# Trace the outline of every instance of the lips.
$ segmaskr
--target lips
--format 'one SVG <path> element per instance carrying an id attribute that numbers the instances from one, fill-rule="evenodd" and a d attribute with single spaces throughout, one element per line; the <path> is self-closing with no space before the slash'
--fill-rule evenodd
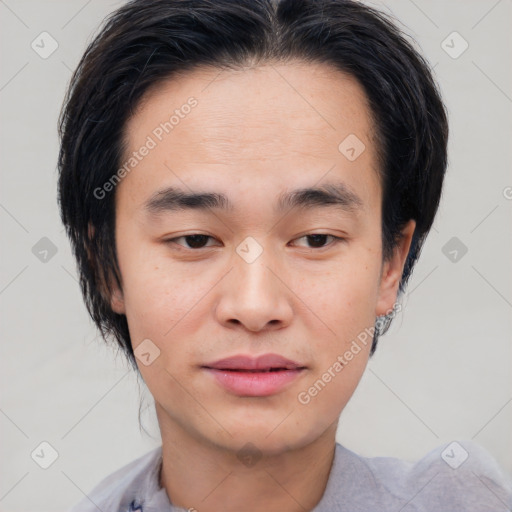
<path id="1" fill-rule="evenodd" d="M 266 354 L 255 358 L 249 356 L 239 355 L 219 360 L 201 367 L 224 389 L 230 393 L 238 396 L 253 397 L 263 397 L 273 395 L 284 389 L 308 368 L 304 365 L 276 354 Z"/>
<path id="2" fill-rule="evenodd" d="M 305 366 L 299 363 L 283 357 L 277 354 L 267 354 L 257 357 L 253 357 L 242 355 L 238 355 L 219 360 L 215 362 L 204 365 L 204 367 L 212 369 L 231 371 L 263 372 L 267 371 L 294 370 L 305 368 Z"/>

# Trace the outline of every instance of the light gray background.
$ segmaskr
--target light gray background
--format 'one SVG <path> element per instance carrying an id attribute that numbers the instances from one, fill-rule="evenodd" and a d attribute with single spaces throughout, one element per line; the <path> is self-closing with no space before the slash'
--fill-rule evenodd
<path id="1" fill-rule="evenodd" d="M 512 233 L 510 222 L 512 206 L 511 145 L 512 71 L 511 1 L 446 1 L 394 0 L 370 4 L 395 14 L 434 67 L 451 117 L 450 162 L 440 211 L 403 301 L 403 310 L 384 337 L 340 423 L 338 440 L 351 449 L 366 456 L 394 456 L 414 461 L 433 448 L 456 439 L 473 439 L 482 445 L 512 474 L 512 411 L 511 360 L 512 300 L 511 277 Z M 0 428 L 1 436 L 0 510 L 5 511 L 64 511 L 106 475 L 158 444 L 158 432 L 149 397 L 121 357 L 103 345 L 86 313 L 78 287 L 74 261 L 58 215 L 56 200 L 57 117 L 71 72 L 104 16 L 124 2 L 108 0 L 0 0 L 1 48 L 2 61 L 0 83 L 2 185 L 0 199 L 2 250 L 0 297 L 2 323 Z M 56 462 L 44 471 L 31 459 L 31 452 L 45 440 L 60 454 Z M 43 60 L 30 45 L 45 30 L 58 42 L 58 50 Z M 469 48 L 455 60 L 440 45 L 455 30 L 469 43 Z M 58 252 L 44 264 L 31 250 L 42 237 L 49 237 Z M 441 250 L 453 236 L 469 249 L 453 263 Z M 150 435 L 140 431 L 138 423 L 139 396 L 146 396 L 142 421 Z M 454 50 L 460 49 L 461 39 L 447 40 Z"/>

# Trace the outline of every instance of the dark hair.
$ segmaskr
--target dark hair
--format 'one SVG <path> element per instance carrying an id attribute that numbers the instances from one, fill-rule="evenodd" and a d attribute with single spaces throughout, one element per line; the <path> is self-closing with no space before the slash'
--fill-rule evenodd
<path id="1" fill-rule="evenodd" d="M 268 62 L 286 62 L 292 59 L 328 64 L 356 78 L 366 93 L 374 122 L 380 163 L 379 171 L 383 192 L 382 229 L 383 259 L 388 258 L 399 239 L 401 230 L 410 218 L 416 220 L 416 228 L 399 287 L 399 294 L 403 292 L 433 221 L 439 204 L 446 165 L 448 128 L 445 109 L 428 65 L 394 24 L 383 14 L 354 0 L 132 0 L 110 15 L 105 21 L 100 32 L 89 45 L 72 76 L 59 121 L 60 146 L 58 193 L 61 217 L 71 241 L 79 272 L 81 289 L 89 313 L 106 341 L 111 334 L 136 368 L 126 317 L 111 311 L 110 300 L 112 278 L 122 290 L 115 244 L 115 192 L 100 200 L 93 193 L 118 171 L 123 152 L 125 124 L 149 88 L 174 75 L 205 64 L 227 70 Z M 387 331 L 391 320 L 377 322 L 370 354 L 374 353 L 379 335 Z"/>

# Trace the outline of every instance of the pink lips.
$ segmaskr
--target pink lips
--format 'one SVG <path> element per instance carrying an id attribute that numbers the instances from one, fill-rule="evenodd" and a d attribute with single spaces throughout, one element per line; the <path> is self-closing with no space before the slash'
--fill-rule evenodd
<path id="1" fill-rule="evenodd" d="M 219 360 L 201 367 L 213 375 L 218 383 L 222 385 L 225 389 L 237 395 L 246 396 L 268 396 L 276 393 L 300 375 L 307 367 L 276 354 L 266 354 L 256 358 L 249 356 L 239 355 Z"/>

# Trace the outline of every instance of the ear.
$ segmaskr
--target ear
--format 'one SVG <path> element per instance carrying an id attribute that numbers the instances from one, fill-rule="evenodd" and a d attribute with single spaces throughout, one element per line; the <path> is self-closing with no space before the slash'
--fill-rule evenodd
<path id="1" fill-rule="evenodd" d="M 107 287 L 104 278 L 103 273 L 99 271 L 93 261 L 89 249 L 87 249 L 90 263 L 95 270 L 96 275 L 99 275 L 99 282 L 98 284 L 100 293 L 105 300 L 110 302 L 111 309 L 116 313 L 121 314 L 125 314 L 125 310 L 124 297 L 122 292 L 116 284 L 112 284 L 112 294 L 109 298 Z M 95 227 L 89 222 L 88 227 L 88 233 L 89 241 L 93 239 L 95 231 Z"/>
<path id="2" fill-rule="evenodd" d="M 110 299 L 111 308 L 115 313 L 120 314 L 126 314 L 124 298 L 122 291 L 119 290 L 118 286 L 116 286 Z"/>
<path id="3" fill-rule="evenodd" d="M 410 219 L 401 232 L 402 236 L 396 247 L 394 248 L 392 256 L 383 263 L 379 287 L 378 297 L 376 307 L 376 316 L 389 314 L 396 302 L 400 280 L 402 276 L 403 270 L 409 251 L 416 224 L 415 220 Z"/>

